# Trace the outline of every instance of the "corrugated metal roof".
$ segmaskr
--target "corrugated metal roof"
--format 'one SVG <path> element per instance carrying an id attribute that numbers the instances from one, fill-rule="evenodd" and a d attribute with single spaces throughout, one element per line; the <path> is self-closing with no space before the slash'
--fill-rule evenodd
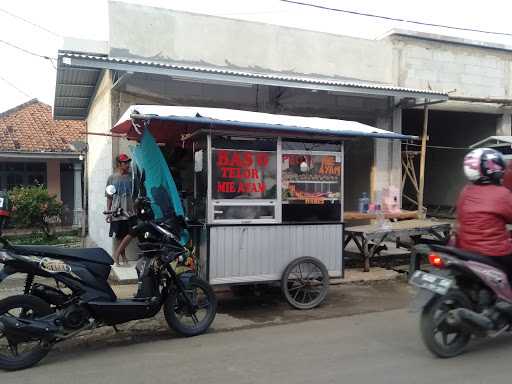
<path id="1" fill-rule="evenodd" d="M 438 91 L 399 87 L 386 84 L 338 80 L 338 79 L 286 75 L 282 74 L 241 71 L 202 66 L 188 65 L 131 59 L 117 58 L 105 56 L 80 54 L 65 52 L 59 52 L 55 110 L 55 118 L 63 118 L 62 113 L 68 118 L 76 112 L 65 107 L 64 103 L 58 102 L 57 97 L 63 98 L 70 97 L 92 97 L 97 80 L 101 69 L 131 70 L 135 72 L 147 72 L 156 73 L 155 69 L 161 70 L 160 74 L 167 74 L 176 77 L 183 76 L 190 79 L 216 76 L 216 79 L 221 81 L 226 78 L 242 80 L 247 83 L 255 82 L 270 85 L 320 89 L 343 92 L 356 91 L 360 93 L 375 94 L 390 96 L 415 97 L 441 99 L 448 99 L 448 94 L 443 91 Z M 87 117 L 87 112 L 82 114 L 76 113 L 83 118 Z"/>
<path id="2" fill-rule="evenodd" d="M 491 136 L 478 142 L 474 144 L 470 145 L 470 148 L 492 147 L 503 146 L 508 146 L 512 144 L 512 136 Z"/>
<path id="3" fill-rule="evenodd" d="M 94 92 L 102 70 L 95 68 L 81 68 L 59 65 L 57 73 L 55 94 L 54 107 L 54 117 L 57 119 L 77 119 L 82 120 L 87 117 L 89 105 Z"/>

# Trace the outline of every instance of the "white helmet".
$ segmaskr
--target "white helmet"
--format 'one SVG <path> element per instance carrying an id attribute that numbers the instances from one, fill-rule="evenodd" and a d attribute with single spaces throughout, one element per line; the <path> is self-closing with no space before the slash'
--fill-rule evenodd
<path id="1" fill-rule="evenodd" d="M 465 156 L 463 168 L 465 176 L 472 182 L 481 184 L 490 183 L 498 184 L 502 178 L 506 167 L 505 161 L 501 153 L 493 149 L 487 148 L 479 148 L 470 152 Z"/>

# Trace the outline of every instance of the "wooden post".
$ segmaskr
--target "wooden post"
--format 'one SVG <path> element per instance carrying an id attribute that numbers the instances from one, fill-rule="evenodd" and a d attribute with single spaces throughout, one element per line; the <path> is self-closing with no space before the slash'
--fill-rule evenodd
<path id="1" fill-rule="evenodd" d="M 428 108 L 428 104 L 425 104 L 424 109 L 424 116 L 422 137 L 421 144 L 420 167 L 420 175 L 418 197 L 418 214 L 420 218 L 424 218 L 426 213 L 423 208 L 424 195 L 425 175 L 426 149 L 427 140 L 428 134 L 428 116 L 429 112 Z M 426 99 L 425 102 L 429 102 Z"/>

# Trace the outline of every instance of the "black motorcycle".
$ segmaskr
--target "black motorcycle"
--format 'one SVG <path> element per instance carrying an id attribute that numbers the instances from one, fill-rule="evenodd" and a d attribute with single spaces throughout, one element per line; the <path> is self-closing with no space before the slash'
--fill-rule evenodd
<path id="1" fill-rule="evenodd" d="M 90 330 L 103 326 L 113 326 L 135 320 L 153 317 L 163 308 L 165 318 L 170 328 L 185 336 L 195 336 L 207 331 L 215 317 L 217 304 L 215 295 L 210 285 L 196 276 L 192 269 L 184 266 L 186 260 L 190 258 L 190 251 L 180 243 L 179 235 L 185 224 L 182 219 L 172 218 L 156 221 L 147 213 L 152 209 L 148 200 L 140 199 L 137 206 L 139 224 L 131 231 L 139 237 L 140 254 L 137 269 L 139 276 L 139 290 L 133 299 L 118 299 L 107 281 L 114 259 L 102 248 L 70 249 L 47 246 L 15 246 L 1 236 L 1 222 L 0 227 L 0 282 L 10 275 L 17 273 L 26 274 L 24 293 L 0 300 L 0 369 L 15 370 L 31 367 L 45 357 L 55 343 L 68 339 L 83 331 Z M 55 279 L 55 286 L 34 282 L 35 276 Z"/>

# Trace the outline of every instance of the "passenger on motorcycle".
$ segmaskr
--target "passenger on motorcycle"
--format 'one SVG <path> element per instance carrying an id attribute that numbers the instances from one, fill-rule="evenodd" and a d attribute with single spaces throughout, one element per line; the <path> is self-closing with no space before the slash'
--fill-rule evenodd
<path id="1" fill-rule="evenodd" d="M 497 262 L 504 267 L 510 276 L 512 272 L 512 240 L 506 225 L 512 223 L 512 192 L 502 184 L 506 166 L 505 161 L 501 153 L 495 150 L 487 148 L 478 148 L 465 155 L 463 168 L 465 175 L 471 182 L 461 191 L 457 204 L 457 223 L 456 244 L 458 248 L 492 257 Z"/>

